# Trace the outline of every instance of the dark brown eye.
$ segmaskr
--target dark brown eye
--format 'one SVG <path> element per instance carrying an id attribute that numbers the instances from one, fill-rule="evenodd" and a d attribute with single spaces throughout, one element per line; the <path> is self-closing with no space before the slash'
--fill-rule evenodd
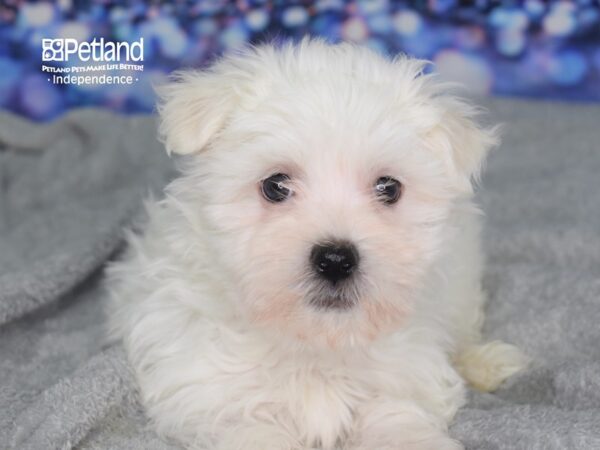
<path id="1" fill-rule="evenodd" d="M 387 205 L 395 204 L 399 199 L 401 195 L 402 188 L 402 184 L 397 180 L 391 177 L 387 176 L 382 177 L 378 178 L 374 186 L 375 190 L 375 194 L 378 200 Z"/>
<path id="2" fill-rule="evenodd" d="M 276 173 L 263 180 L 261 186 L 262 194 L 266 200 L 276 203 L 284 201 L 293 195 L 293 191 L 285 183 L 291 179 L 288 175 L 281 173 Z"/>

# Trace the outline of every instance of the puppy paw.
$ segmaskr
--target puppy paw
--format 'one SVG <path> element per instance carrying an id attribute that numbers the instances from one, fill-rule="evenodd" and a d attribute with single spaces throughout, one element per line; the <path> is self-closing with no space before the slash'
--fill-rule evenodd
<path id="1" fill-rule="evenodd" d="M 365 411 L 366 415 L 360 419 L 357 429 L 350 437 L 343 450 L 463 450 L 462 444 L 448 436 L 445 420 L 424 410 L 415 403 L 408 401 L 398 401 L 390 402 L 375 403 Z"/>
<path id="2" fill-rule="evenodd" d="M 295 439 L 281 428 L 274 425 L 257 425 L 250 427 L 235 427 L 219 439 L 217 444 L 215 450 L 311 450 L 302 445 Z"/>
<path id="3" fill-rule="evenodd" d="M 399 432 L 399 436 L 394 437 L 377 439 L 376 437 L 370 439 L 366 442 L 349 446 L 345 450 L 434 450 L 464 450 L 464 446 L 459 442 L 442 433 L 438 435 L 427 438 L 419 439 L 405 439 Z"/>
<path id="4" fill-rule="evenodd" d="M 490 392 L 495 390 L 505 380 L 526 367 L 528 362 L 527 358 L 519 349 L 512 345 L 499 341 L 494 341 L 488 343 L 469 346 L 459 352 L 455 360 L 456 367 L 466 381 L 475 389 L 485 392 Z"/>

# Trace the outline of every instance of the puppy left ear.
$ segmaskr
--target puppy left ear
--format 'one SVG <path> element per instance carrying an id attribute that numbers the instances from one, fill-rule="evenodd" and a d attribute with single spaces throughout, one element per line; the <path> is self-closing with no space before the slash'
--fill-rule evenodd
<path id="1" fill-rule="evenodd" d="M 230 114 L 235 109 L 236 99 L 234 90 L 226 77 L 214 71 L 180 71 L 173 74 L 169 83 L 155 88 L 159 98 L 157 109 L 160 117 L 159 136 L 169 154 L 174 153 L 184 155 L 196 153 L 207 147 L 214 136 L 221 130 Z"/>
<path id="2" fill-rule="evenodd" d="M 478 181 L 482 165 L 489 150 L 498 145 L 499 141 L 499 126 L 487 128 L 476 123 L 481 111 L 464 101 L 454 97 L 442 97 L 437 99 L 441 108 L 441 113 L 439 122 L 430 132 L 428 141 L 433 151 L 441 157 L 453 181 L 458 189 L 462 191 L 472 191 L 474 182 Z"/>

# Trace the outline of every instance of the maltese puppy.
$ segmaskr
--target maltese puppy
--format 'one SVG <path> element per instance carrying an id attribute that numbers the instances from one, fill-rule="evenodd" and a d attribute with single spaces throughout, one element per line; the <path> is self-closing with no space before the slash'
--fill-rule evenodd
<path id="1" fill-rule="evenodd" d="M 425 62 L 401 56 L 391 60 L 363 47 L 306 40 L 298 44 L 264 45 L 225 56 L 206 71 L 183 71 L 159 91 L 160 133 L 168 152 L 183 155 L 181 173 L 166 189 L 164 199 L 147 205 L 148 219 L 141 234 L 130 233 L 125 258 L 109 267 L 112 334 L 122 339 L 139 384 L 141 398 L 157 431 L 189 448 L 231 450 L 349 449 L 353 450 L 462 449 L 447 433 L 448 423 L 464 401 L 465 381 L 482 390 L 492 390 L 524 365 L 524 356 L 514 347 L 501 342 L 482 343 L 483 294 L 480 282 L 483 260 L 479 242 L 480 215 L 473 201 L 473 184 L 487 150 L 496 144 L 495 130 L 476 125 L 476 109 L 446 92 L 448 87 L 423 72 Z"/>

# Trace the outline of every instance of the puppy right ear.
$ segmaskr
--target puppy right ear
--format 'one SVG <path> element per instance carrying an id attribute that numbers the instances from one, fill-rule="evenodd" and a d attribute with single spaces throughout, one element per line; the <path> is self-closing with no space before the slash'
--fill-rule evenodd
<path id="1" fill-rule="evenodd" d="M 159 138 L 165 145 L 167 152 L 185 155 L 196 153 L 205 148 L 224 125 L 229 115 L 235 107 L 235 100 L 233 91 L 224 78 L 209 70 L 205 72 L 199 71 L 180 71 L 173 74 L 169 83 L 156 88 L 159 99 L 157 109 L 160 117 Z"/>

